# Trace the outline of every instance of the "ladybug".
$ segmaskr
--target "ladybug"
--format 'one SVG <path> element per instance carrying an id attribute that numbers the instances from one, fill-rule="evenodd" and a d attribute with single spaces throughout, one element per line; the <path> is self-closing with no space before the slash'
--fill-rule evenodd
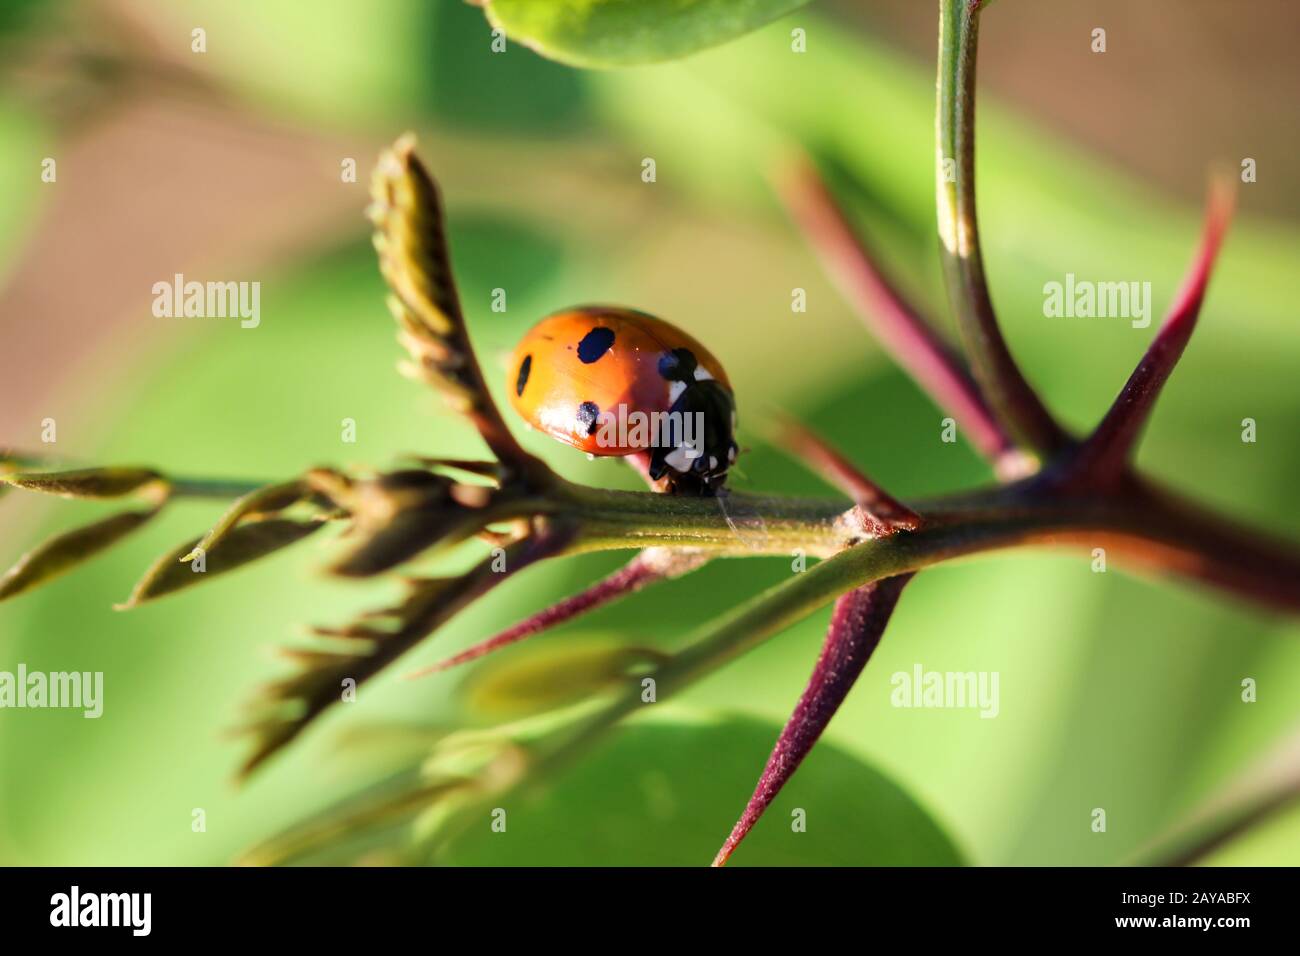
<path id="1" fill-rule="evenodd" d="M 730 383 L 719 361 L 693 337 L 663 320 L 640 311 L 611 306 L 582 306 L 553 313 L 534 326 L 516 347 L 508 367 L 508 390 L 513 407 L 530 425 L 567 444 L 595 456 L 637 456 L 652 481 L 664 479 L 668 491 L 680 494 L 713 495 L 722 487 L 739 450 L 734 438 L 737 411 Z"/>

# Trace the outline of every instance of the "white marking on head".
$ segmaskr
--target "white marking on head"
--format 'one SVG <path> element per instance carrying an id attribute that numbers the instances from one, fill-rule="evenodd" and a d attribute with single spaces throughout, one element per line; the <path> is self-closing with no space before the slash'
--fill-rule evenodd
<path id="1" fill-rule="evenodd" d="M 685 382 L 677 381 L 670 382 L 669 397 L 669 402 L 675 403 L 687 387 Z"/>
<path id="2" fill-rule="evenodd" d="M 706 369 L 701 366 L 697 365 L 694 372 L 694 378 L 698 381 L 713 380 L 714 376 L 711 375 Z"/>
<path id="3" fill-rule="evenodd" d="M 690 466 L 686 446 L 675 448 L 675 449 L 665 456 L 665 463 L 676 471 L 684 474 L 690 470 Z"/>

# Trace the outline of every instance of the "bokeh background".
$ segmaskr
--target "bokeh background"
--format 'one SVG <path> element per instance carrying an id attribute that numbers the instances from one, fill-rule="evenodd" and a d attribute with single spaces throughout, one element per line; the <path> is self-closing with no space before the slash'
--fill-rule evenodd
<path id="1" fill-rule="evenodd" d="M 809 420 L 905 499 L 977 485 L 989 474 L 968 448 L 939 441 L 939 412 L 881 353 L 828 282 L 770 193 L 766 175 L 794 143 L 811 149 L 913 298 L 945 316 L 935 250 L 932 175 L 934 4 L 902 0 L 819 3 L 743 39 L 675 64 L 579 73 L 514 45 L 494 55 L 482 11 L 454 0 L 230 4 L 192 0 L 3 0 L 0 20 L 0 443 L 91 463 L 154 463 L 180 474 L 278 479 L 319 463 L 389 465 L 402 452 L 476 455 L 478 439 L 431 394 L 392 371 L 398 355 L 363 215 L 369 166 L 380 148 L 409 127 L 446 192 L 455 265 L 480 357 L 496 379 L 515 339 L 543 313 L 589 300 L 629 303 L 687 326 L 727 363 L 747 423 L 779 407 Z M 1122 320 L 1044 319 L 1041 286 L 1072 271 L 1081 278 L 1152 281 L 1156 313 L 1169 301 L 1194 244 L 1207 169 L 1258 161 L 1191 347 L 1162 399 L 1140 457 L 1154 475 L 1229 514 L 1297 539 L 1300 214 L 1293 3 L 1192 0 L 1078 3 L 1001 0 L 981 30 L 980 211 L 993 292 L 1015 354 L 1064 420 L 1081 430 L 1099 417 L 1151 337 Z M 1202 588 L 1092 571 L 1087 554 L 1038 550 L 989 556 L 926 572 L 908 589 L 882 646 L 824 740 L 733 862 L 1103 864 L 1119 862 L 1226 785 L 1297 728 L 1300 627 Z M 252 688 L 284 669 L 267 650 L 393 595 L 391 589 L 325 580 L 319 546 L 308 546 L 126 615 L 110 609 L 158 554 L 210 525 L 220 504 L 184 504 L 92 565 L 0 607 L 0 669 L 105 671 L 105 715 L 96 722 L 62 711 L 0 711 L 0 862 L 11 864 L 215 864 L 371 780 L 385 756 L 363 728 L 400 722 L 469 727 L 506 717 L 474 692 L 475 670 L 408 683 L 397 679 L 611 569 L 621 558 L 597 555 L 531 570 L 464 614 L 239 789 L 230 782 L 243 745 L 225 734 Z M 522 806 L 506 840 L 466 838 L 451 863 L 703 863 L 728 831 L 813 663 L 828 616 L 822 612 L 688 691 Z M 720 562 L 545 637 L 554 647 L 619 642 L 673 648 L 697 625 L 791 572 L 783 559 Z M 262 282 L 262 326 L 243 331 L 234 320 L 153 318 L 150 286 L 173 275 Z M 891 708 L 889 675 L 919 663 L 928 670 L 1000 672 L 1001 714 Z M 0 500 L 0 564 L 99 509 L 15 492 Z M 1300 815 L 1291 810 L 1213 854 L 1211 863 L 1300 862 Z M 738 489 L 827 493 L 750 429 Z M 634 488 L 626 470 L 525 435 L 566 477 Z M 808 810 L 808 833 L 788 833 L 795 807 Z M 1093 27 L 1108 29 L 1107 53 L 1089 52 Z M 792 288 L 808 290 L 808 313 L 790 312 Z M 44 418 L 57 420 L 57 445 L 39 444 Z M 789 51 L 792 27 L 808 31 L 807 53 Z M 58 183 L 40 182 L 42 158 L 57 159 Z M 1258 443 L 1240 441 L 1242 418 L 1258 420 Z M 1259 701 L 1241 703 L 1242 678 L 1257 679 Z M 341 419 L 357 420 L 357 443 L 340 442 Z M 207 53 L 190 52 L 192 28 L 207 30 Z M 640 181 L 642 158 L 657 160 L 657 183 Z M 358 183 L 340 181 L 343 159 L 358 161 Z M 490 311 L 492 289 L 507 290 L 507 312 Z M 1109 816 L 1105 835 L 1089 828 L 1096 806 Z M 192 809 L 206 810 L 207 832 L 191 832 Z"/>

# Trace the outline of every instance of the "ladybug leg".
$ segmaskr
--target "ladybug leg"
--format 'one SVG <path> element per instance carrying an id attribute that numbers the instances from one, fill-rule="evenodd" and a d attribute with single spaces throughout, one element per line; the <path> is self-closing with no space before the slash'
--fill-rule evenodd
<path id="1" fill-rule="evenodd" d="M 672 449 L 664 448 L 655 448 L 650 458 L 647 474 L 651 480 L 658 481 L 664 476 L 668 469 L 666 458 L 668 453 Z"/>

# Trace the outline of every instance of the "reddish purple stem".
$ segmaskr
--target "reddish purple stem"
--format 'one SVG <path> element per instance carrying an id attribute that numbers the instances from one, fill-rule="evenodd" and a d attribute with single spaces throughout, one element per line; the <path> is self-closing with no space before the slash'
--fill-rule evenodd
<path id="1" fill-rule="evenodd" d="M 1015 444 L 996 419 L 961 359 L 930 325 L 905 301 L 877 267 L 871 254 L 844 215 L 812 164 L 806 159 L 779 181 L 780 191 L 785 204 L 814 247 L 829 274 L 882 345 L 943 410 L 952 414 L 980 454 L 995 463 L 1017 455 Z"/>
<path id="2" fill-rule="evenodd" d="M 836 601 L 826 639 L 807 686 L 781 733 L 750 800 L 713 862 L 714 867 L 724 865 L 816 743 L 861 673 L 878 644 L 903 588 L 914 574 L 906 573 L 871 583 L 841 595 Z"/>
<path id="3" fill-rule="evenodd" d="M 408 680 L 444 671 L 480 658 L 502 648 L 548 630 L 640 589 L 668 575 L 663 566 L 645 560 L 644 553 L 639 554 L 617 571 L 581 592 L 542 610 L 502 632 L 477 644 L 454 656 L 407 675 Z"/>
<path id="4" fill-rule="evenodd" d="M 1141 430 L 1148 419 L 1161 390 L 1180 358 L 1194 330 L 1216 257 L 1232 216 L 1234 197 L 1231 185 L 1225 181 L 1215 181 L 1209 194 L 1200 245 L 1178 294 L 1149 348 L 1101 422 L 1080 449 L 1072 470 L 1084 480 L 1101 485 L 1115 482 L 1124 475 Z"/>

